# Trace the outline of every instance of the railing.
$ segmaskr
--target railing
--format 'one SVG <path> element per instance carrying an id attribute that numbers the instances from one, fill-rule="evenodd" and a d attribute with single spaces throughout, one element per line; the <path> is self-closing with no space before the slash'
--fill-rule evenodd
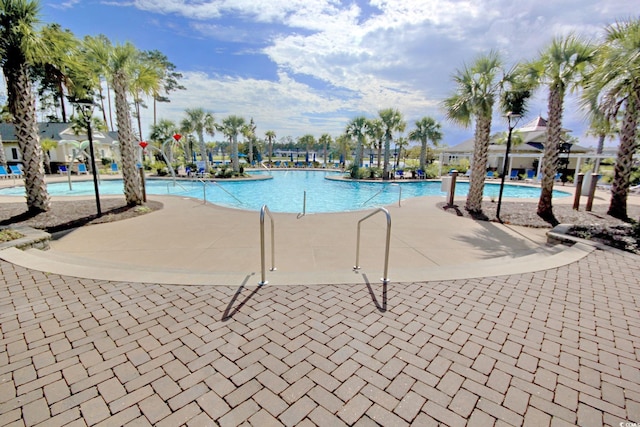
<path id="1" fill-rule="evenodd" d="M 184 192 L 188 191 L 185 187 L 175 181 L 171 182 L 167 182 L 167 193 L 170 193 L 169 186 L 171 185 L 180 187 Z"/>
<path id="2" fill-rule="evenodd" d="M 261 208 L 260 217 L 260 230 L 261 264 L 261 281 L 257 284 L 264 285 L 268 283 L 266 279 L 265 254 L 264 222 L 265 214 L 269 216 L 271 223 L 271 266 L 270 271 L 276 271 L 275 262 L 275 252 L 274 229 L 274 221 L 272 216 L 266 204 Z"/>
<path id="3" fill-rule="evenodd" d="M 372 196 L 360 205 L 363 206 L 367 204 L 367 203 L 376 197 L 380 194 L 386 189 L 384 188 L 377 192 Z M 399 207 L 401 207 L 402 190 L 402 186 L 399 184 L 390 184 L 393 186 L 398 186 L 399 191 L 398 206 Z"/>
<path id="4" fill-rule="evenodd" d="M 387 222 L 386 243 L 385 250 L 384 265 L 383 276 L 380 280 L 385 284 L 389 282 L 388 275 L 389 247 L 390 249 L 391 223 L 391 218 L 389 212 L 384 208 L 378 208 L 378 209 L 358 221 L 357 232 L 356 259 L 355 265 L 353 268 L 355 271 L 360 269 L 359 261 L 360 245 L 360 233 L 361 223 L 371 217 L 380 212 L 384 212 L 386 216 Z"/>
<path id="5" fill-rule="evenodd" d="M 197 180 L 203 184 L 204 200 L 205 204 L 206 202 L 206 186 L 209 184 L 213 184 L 215 185 L 223 191 L 233 198 L 239 203 L 244 206 L 244 202 L 238 198 L 233 194 L 227 190 L 225 188 L 215 181 L 205 181 L 201 179 Z"/>
<path id="6" fill-rule="evenodd" d="M 304 190 L 303 197 L 303 208 L 302 212 L 297 215 L 297 217 L 298 219 L 304 216 L 305 216 L 306 212 L 306 190 Z"/>

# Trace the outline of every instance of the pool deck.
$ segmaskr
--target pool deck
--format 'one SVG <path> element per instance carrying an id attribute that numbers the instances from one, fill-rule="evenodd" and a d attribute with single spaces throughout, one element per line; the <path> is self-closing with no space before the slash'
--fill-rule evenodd
<path id="1" fill-rule="evenodd" d="M 186 197 L 148 195 L 149 199 L 163 203 L 164 209 L 133 219 L 79 228 L 56 237 L 49 251 L 15 251 L 3 254 L 5 259 L 20 265 L 54 273 L 86 278 L 186 285 L 223 285 L 261 282 L 260 213 L 221 207 Z M 436 207 L 445 197 L 419 197 L 386 206 L 392 224 L 386 280 L 405 282 L 479 277 L 493 275 L 531 272 L 572 262 L 586 255 L 591 249 L 580 246 L 569 248 L 547 244 L 546 230 L 459 218 Z M 384 276 L 387 218 L 382 211 L 361 224 L 359 271 L 355 271 L 358 222 L 376 209 L 354 212 L 304 215 L 274 213 L 275 271 L 271 271 L 270 218 L 265 217 L 265 278 L 269 283 L 281 285 L 379 282 Z"/>
<path id="2" fill-rule="evenodd" d="M 0 319 L 0 426 L 239 426 L 375 426 L 570 426 L 634 425 L 640 421 L 640 281 L 640 257 L 614 250 L 547 245 L 542 231 L 474 221 L 440 211 L 434 206 L 441 198 L 417 198 L 389 208 L 393 221 L 388 285 L 381 284 L 385 218 L 379 214 L 363 224 L 362 271 L 354 274 L 356 222 L 366 213 L 276 216 L 276 272 L 267 272 L 269 285 L 259 287 L 258 214 L 216 207 L 193 200 L 165 196 L 163 210 L 133 219 L 78 229 L 57 240 L 48 253 L 24 252 L 20 263 L 15 249 L 0 251 Z"/>

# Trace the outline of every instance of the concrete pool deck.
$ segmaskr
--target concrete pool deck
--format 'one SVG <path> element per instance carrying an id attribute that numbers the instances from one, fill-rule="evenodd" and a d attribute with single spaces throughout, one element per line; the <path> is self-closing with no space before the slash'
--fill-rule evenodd
<path id="1" fill-rule="evenodd" d="M 23 267 L 84 278 L 184 285 L 217 285 L 254 284 L 261 281 L 259 213 L 220 207 L 189 198 L 151 195 L 149 199 L 163 202 L 164 209 L 132 219 L 80 228 L 56 237 L 49 251 L 3 251 L 2 258 Z M 445 197 L 420 197 L 387 206 L 391 219 L 390 251 L 387 280 L 404 282 L 479 277 L 500 274 L 514 274 L 541 270 L 571 263 L 584 256 L 593 249 L 579 245 L 571 247 L 547 245 L 546 230 L 459 218 L 435 206 Z M 266 253 L 266 280 L 273 285 L 358 283 L 379 282 L 384 275 L 386 219 L 382 211 L 361 224 L 360 270 L 355 271 L 357 223 L 374 209 L 355 212 L 305 215 L 273 213 L 275 232 L 275 271 L 271 271 L 270 228 L 269 217 L 265 221 Z M 570 199 L 558 199 L 557 203 L 571 203 Z"/>

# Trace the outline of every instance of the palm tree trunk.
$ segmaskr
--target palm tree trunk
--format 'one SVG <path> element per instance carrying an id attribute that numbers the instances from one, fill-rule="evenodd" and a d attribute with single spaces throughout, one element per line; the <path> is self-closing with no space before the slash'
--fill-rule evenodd
<path id="1" fill-rule="evenodd" d="M 44 179 L 43 155 L 38 133 L 36 116 L 34 107 L 35 103 L 32 92 L 26 64 L 22 63 L 11 66 L 5 65 L 3 70 L 5 75 L 7 84 L 9 109 L 13 117 L 18 144 L 21 151 L 24 168 L 26 197 L 29 212 L 42 212 L 50 210 L 50 199 Z"/>
<path id="2" fill-rule="evenodd" d="M 107 95 L 109 114 L 110 128 L 112 132 L 114 130 L 113 121 L 112 107 L 111 100 L 110 91 L 110 87 L 108 83 L 107 84 Z"/>
<path id="3" fill-rule="evenodd" d="M 6 169 L 7 165 L 6 153 L 5 155 L 5 153 L 1 135 L 0 136 L 0 165 L 5 167 Z"/>
<path id="4" fill-rule="evenodd" d="M 381 165 L 382 151 L 382 142 L 380 139 L 377 144 L 377 166 L 379 169 Z"/>
<path id="5" fill-rule="evenodd" d="M 207 166 L 207 170 L 209 165 L 208 159 L 206 153 L 206 147 L 204 139 L 203 131 L 198 129 L 199 149 L 202 161 L 204 161 Z"/>
<path id="6" fill-rule="evenodd" d="M 239 172 L 239 167 L 238 148 L 237 135 L 233 135 L 232 140 L 232 167 L 234 171 L 235 172 Z"/>
<path id="7" fill-rule="evenodd" d="M 477 215 L 482 214 L 482 203 L 487 164 L 489 140 L 490 140 L 491 116 L 486 117 L 482 116 L 476 117 L 475 139 L 472 171 L 470 179 L 469 188 L 465 208 L 469 212 Z"/>
<path id="8" fill-rule="evenodd" d="M 424 171 L 426 168 L 426 154 L 427 140 L 425 139 L 421 141 L 420 160 L 419 165 L 420 163 L 420 169 Z"/>
<path id="9" fill-rule="evenodd" d="M 105 125 L 108 126 L 108 123 L 106 114 L 106 110 L 104 104 L 104 98 L 103 91 L 101 83 L 100 82 L 99 95 L 100 101 L 103 118 Z M 112 126 L 107 128 L 109 131 L 113 130 Z"/>
<path id="10" fill-rule="evenodd" d="M 633 156 L 638 147 L 636 140 L 636 136 L 638 121 L 638 101 L 634 98 L 628 98 L 622 125 L 620 141 L 616 162 L 614 169 L 614 180 L 612 184 L 610 206 L 608 210 L 608 214 L 619 219 L 627 219 L 627 201 L 633 162 Z"/>
<path id="11" fill-rule="evenodd" d="M 389 180 L 390 178 L 389 173 L 390 147 L 391 139 L 392 139 L 390 134 L 386 134 L 385 137 L 384 159 L 383 172 L 383 180 Z"/>
<path id="12" fill-rule="evenodd" d="M 139 183 L 139 179 L 136 167 L 135 144 L 126 96 L 127 91 L 126 86 L 126 76 L 117 74 L 114 78 L 114 86 L 119 145 L 122 161 L 122 172 L 124 184 L 124 192 L 127 205 L 132 206 L 142 204 L 142 193 Z"/>
<path id="13" fill-rule="evenodd" d="M 596 152 L 598 155 L 602 154 L 604 147 L 604 143 L 606 138 L 606 134 L 602 133 L 598 136 L 598 142 Z M 598 173 L 601 161 L 601 157 L 597 157 L 594 163 L 593 173 L 596 174 Z"/>
<path id="14" fill-rule="evenodd" d="M 555 226 L 558 222 L 553 213 L 552 206 L 552 195 L 559 154 L 559 145 L 561 141 L 561 125 L 563 110 L 564 89 L 558 86 L 550 88 L 548 105 L 549 117 L 547 131 L 548 133 L 544 148 L 544 153 L 542 163 L 541 195 L 538 204 L 537 213 L 541 218 Z"/>

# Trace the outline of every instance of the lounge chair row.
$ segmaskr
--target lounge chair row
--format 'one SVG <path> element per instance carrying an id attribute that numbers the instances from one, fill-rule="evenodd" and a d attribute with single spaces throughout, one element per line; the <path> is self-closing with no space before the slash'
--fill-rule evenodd
<path id="1" fill-rule="evenodd" d="M 23 172 L 19 165 L 10 165 L 9 168 L 10 168 L 10 172 L 8 172 L 4 166 L 0 166 L 0 178 L 14 178 L 23 176 Z"/>

